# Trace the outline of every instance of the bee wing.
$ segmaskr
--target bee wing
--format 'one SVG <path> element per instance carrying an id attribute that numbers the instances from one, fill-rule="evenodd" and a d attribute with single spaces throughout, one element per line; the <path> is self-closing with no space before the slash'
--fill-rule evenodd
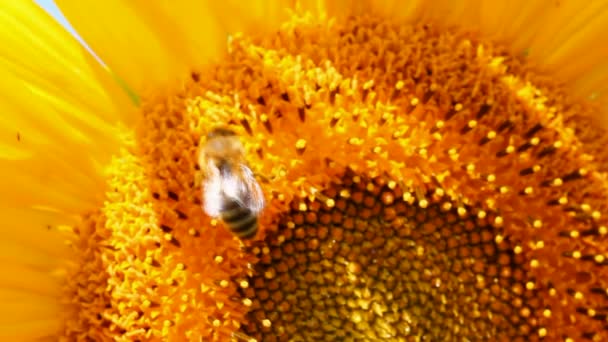
<path id="1" fill-rule="evenodd" d="M 224 192 L 230 197 L 239 201 L 244 206 L 250 209 L 252 212 L 257 213 L 263 209 L 265 205 L 264 196 L 262 190 L 253 173 L 246 165 L 241 164 L 237 174 L 235 174 L 231 177 L 224 178 L 225 183 Z"/>
<path id="2" fill-rule="evenodd" d="M 219 217 L 222 208 L 223 198 L 223 191 L 222 193 L 223 182 L 219 172 L 208 172 L 203 182 L 203 208 L 208 215 L 212 217 Z"/>
<path id="3" fill-rule="evenodd" d="M 239 169 L 223 172 L 215 167 L 210 166 L 207 170 L 207 174 L 203 183 L 203 207 L 209 216 L 216 217 L 220 216 L 226 197 L 236 201 L 242 206 L 247 208 L 256 214 L 262 210 L 265 205 L 263 192 L 252 171 L 246 165 L 240 165 Z"/>

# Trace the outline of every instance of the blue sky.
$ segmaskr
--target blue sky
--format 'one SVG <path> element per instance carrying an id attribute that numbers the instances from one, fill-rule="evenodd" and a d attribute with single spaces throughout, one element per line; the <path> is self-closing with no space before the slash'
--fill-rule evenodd
<path id="1" fill-rule="evenodd" d="M 88 46 L 76 32 L 63 15 L 59 9 L 56 5 L 53 0 L 33 0 L 44 9 L 60 23 L 85 46 L 85 48 L 91 52 L 97 59 L 101 61 L 96 54 L 92 52 Z"/>
<path id="2" fill-rule="evenodd" d="M 35 2 L 49 13 L 56 19 L 73 34 L 77 36 L 74 30 L 63 15 L 55 4 L 53 0 L 35 0 Z"/>

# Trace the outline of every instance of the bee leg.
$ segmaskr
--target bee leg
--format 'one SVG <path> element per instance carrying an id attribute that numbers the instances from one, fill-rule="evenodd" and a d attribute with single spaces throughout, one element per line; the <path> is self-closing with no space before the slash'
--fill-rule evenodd
<path id="1" fill-rule="evenodd" d="M 240 341 L 253 342 L 257 342 L 257 340 L 247 335 L 240 332 L 233 332 L 232 335 L 233 341 Z"/>

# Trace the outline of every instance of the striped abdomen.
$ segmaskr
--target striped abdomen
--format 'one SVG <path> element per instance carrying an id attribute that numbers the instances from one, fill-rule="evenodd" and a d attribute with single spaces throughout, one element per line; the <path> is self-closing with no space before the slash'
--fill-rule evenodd
<path id="1" fill-rule="evenodd" d="M 220 214 L 222 220 L 231 231 L 241 239 L 246 239 L 253 238 L 257 232 L 258 225 L 257 220 L 257 215 L 252 212 L 249 208 L 243 206 L 233 199 L 224 197 L 225 202 Z"/>

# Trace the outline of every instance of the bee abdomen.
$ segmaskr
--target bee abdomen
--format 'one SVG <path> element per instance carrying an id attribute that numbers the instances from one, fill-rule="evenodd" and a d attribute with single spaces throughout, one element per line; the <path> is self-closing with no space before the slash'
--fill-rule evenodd
<path id="1" fill-rule="evenodd" d="M 257 231 L 257 217 L 251 210 L 232 199 L 227 199 L 224 207 L 221 212 L 221 219 L 231 231 L 241 239 L 248 239 L 254 237 Z"/>

